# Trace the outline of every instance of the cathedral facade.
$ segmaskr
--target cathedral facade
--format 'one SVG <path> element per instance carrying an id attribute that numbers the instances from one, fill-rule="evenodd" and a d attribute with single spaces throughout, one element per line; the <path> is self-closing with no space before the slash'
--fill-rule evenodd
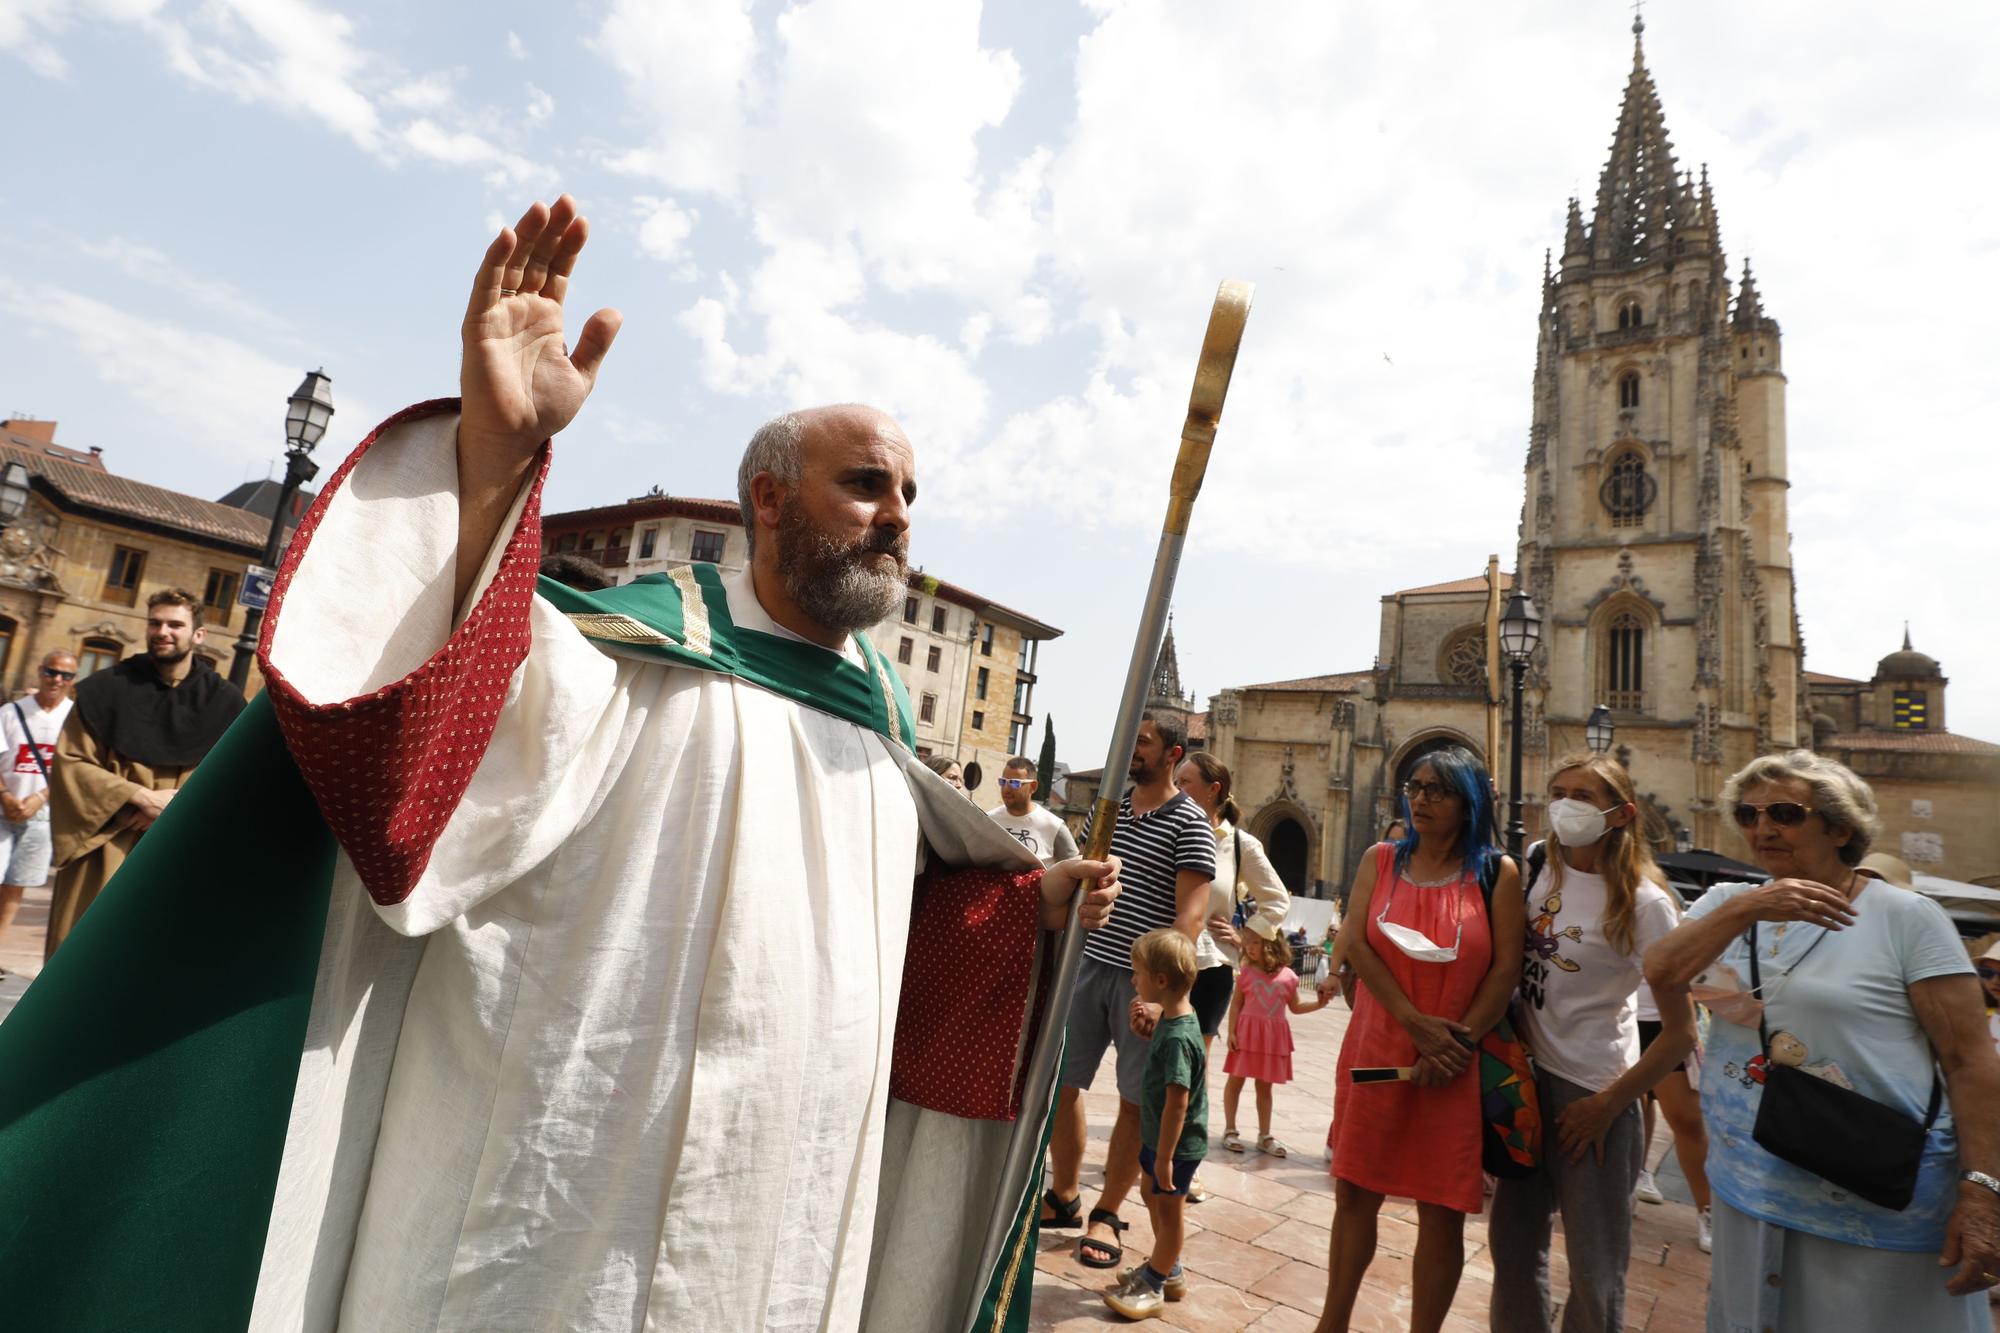
<path id="1" fill-rule="evenodd" d="M 1707 169 L 1691 174 L 1677 164 L 1656 88 L 1639 40 L 1593 206 L 1571 199 L 1559 262 L 1545 259 L 1516 570 L 1543 618 L 1543 637 L 1528 666 L 1523 734 L 1525 823 L 1534 837 L 1550 761 L 1584 747 L 1584 722 L 1598 704 L 1610 708 L 1618 746 L 1644 798 L 1646 827 L 1657 845 L 1739 850 L 1717 799 L 1724 780 L 1756 754 L 1812 743 L 1790 558 L 1785 393 L 1780 326 L 1766 311 L 1747 262 L 1733 284 Z M 1462 744 L 1486 760 L 1505 790 L 1511 734 L 1486 754 L 1485 577 L 1409 589 L 1383 597 L 1378 657 L 1369 670 L 1225 689 L 1211 701 L 1208 745 L 1233 768 L 1248 827 L 1274 845 L 1303 846 L 1294 889 L 1324 892 L 1342 883 L 1394 813 L 1397 789 L 1428 750 Z"/>

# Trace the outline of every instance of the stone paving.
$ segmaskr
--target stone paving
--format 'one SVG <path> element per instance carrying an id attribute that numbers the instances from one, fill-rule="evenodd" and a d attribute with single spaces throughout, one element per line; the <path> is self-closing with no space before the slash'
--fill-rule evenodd
<path id="1" fill-rule="evenodd" d="M 26 889 L 23 901 L 15 920 L 0 940 L 0 988 L 0 1020 L 4 1020 L 29 983 L 40 971 L 50 905 L 50 886 Z"/>
<path id="2" fill-rule="evenodd" d="M 1276 1091 L 1273 1129 L 1293 1152 L 1285 1159 L 1223 1151 L 1221 1047 L 1211 1063 L 1211 1157 L 1200 1173 L 1210 1198 L 1192 1207 L 1182 1265 L 1190 1276 L 1187 1301 L 1168 1305 L 1163 1324 L 1211 1333 L 1250 1329 L 1263 1333 L 1311 1333 L 1323 1302 L 1333 1198 L 1324 1155 L 1338 1050 L 1349 1011 L 1337 1000 L 1317 1013 L 1294 1017 L 1295 1082 Z M 1695 1214 L 1662 1130 L 1649 1160 L 1667 1159 L 1660 1181 L 1669 1203 L 1637 1208 L 1626 1312 L 1628 1329 L 1656 1333 L 1699 1333 L 1703 1329 L 1709 1260 L 1695 1245 Z M 1030 1329 L 1053 1333 L 1124 1323 L 1100 1299 L 1112 1275 L 1080 1266 L 1074 1258 L 1076 1231 L 1043 1233 Z M 1351 1326 L 1356 1330 L 1407 1329 L 1416 1231 L 1414 1205 L 1392 1201 L 1383 1208 L 1377 1257 L 1367 1275 Z M 1467 1267 L 1445 1328 L 1460 1333 L 1486 1329 L 1493 1275 L 1483 1218 L 1475 1217 L 1466 1226 Z M 1086 1095 L 1092 1127 L 1084 1175 L 1085 1207 L 1093 1205 L 1116 1101 L 1110 1060 Z M 1151 1238 L 1143 1207 L 1135 1198 L 1124 1210 L 1128 1261 L 1146 1255 Z M 1253 1139 L 1256 1129 L 1253 1090 L 1246 1086 L 1238 1128 Z M 1567 1283 L 1558 1223 L 1552 1285 L 1560 1295 Z"/>

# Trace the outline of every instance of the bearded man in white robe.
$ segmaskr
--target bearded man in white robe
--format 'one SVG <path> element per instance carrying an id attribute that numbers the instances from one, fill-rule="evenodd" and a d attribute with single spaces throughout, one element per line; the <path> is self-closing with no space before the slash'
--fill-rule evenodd
<path id="1" fill-rule="evenodd" d="M 740 575 L 701 565 L 591 595 L 534 582 L 549 443 L 582 408 L 620 323 L 602 309 L 565 345 L 562 303 L 588 228 L 567 195 L 499 234 L 482 261 L 463 325 L 462 398 L 411 407 L 366 439 L 323 489 L 280 570 L 261 649 L 271 708 L 318 810 L 340 845 L 247 1326 L 258 1329 L 845 1330 L 916 1333 L 963 1327 L 990 1215 L 1033 1203 L 999 1196 L 998 1151 L 1014 1115 L 1046 1115 L 1046 1092 L 1020 1086 L 1047 972 L 1046 936 L 1076 910 L 1094 926 L 1116 897 L 1116 865 L 1071 860 L 1046 871 L 913 756 L 907 697 L 886 660 L 856 632 L 901 606 L 916 472 L 912 444 L 883 412 L 850 405 L 781 416 L 753 438 L 738 479 L 753 554 Z M 0 1183 L 50 1147 L 10 1145 L 0 1132 Z M 1007 1280 L 1023 1296 L 1034 1265 L 1030 1221 Z M 182 1305 L 180 1326 L 215 1327 Z"/>

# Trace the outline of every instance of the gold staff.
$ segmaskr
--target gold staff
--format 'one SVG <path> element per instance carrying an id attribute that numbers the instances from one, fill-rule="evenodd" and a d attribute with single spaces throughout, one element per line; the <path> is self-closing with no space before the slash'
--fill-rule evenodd
<path id="1" fill-rule="evenodd" d="M 1099 861 L 1107 854 L 1115 827 L 1121 785 L 1114 785 L 1129 766 L 1164 632 L 1165 622 L 1196 497 L 1200 491 L 1249 312 L 1253 284 L 1228 279 L 1221 283 L 1211 310 L 1170 485 L 1169 503 L 1083 855 Z M 981 1290 L 975 1290 L 967 1327 L 979 1329 L 989 1276 L 1002 1259 L 1022 1207 L 1040 1208 L 1037 1182 L 1047 1120 L 1056 1092 L 1055 1082 L 1068 1005 L 1080 959 L 1084 933 L 1075 915 L 1080 888 L 1061 940 L 1044 1022 L 1026 1066 L 1021 1110 L 1012 1128 L 1000 1178 L 995 1211 L 978 1271 Z M 1027 1243 L 1034 1227 L 1021 1227 L 1006 1261 L 990 1329 L 1005 1327 L 1014 1280 L 1021 1264 L 1034 1262 Z"/>

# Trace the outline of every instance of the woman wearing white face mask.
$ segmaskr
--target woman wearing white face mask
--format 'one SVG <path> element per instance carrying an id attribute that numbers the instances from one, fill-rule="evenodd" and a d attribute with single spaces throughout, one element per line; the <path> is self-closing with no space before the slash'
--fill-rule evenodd
<path id="1" fill-rule="evenodd" d="M 1685 1058 L 1695 1042 L 1694 1015 L 1685 986 L 1655 993 L 1661 1035 L 1641 1054 L 1636 1000 L 1643 952 L 1679 924 L 1664 878 L 1634 823 L 1637 812 L 1631 778 L 1622 765 L 1604 755 L 1577 755 L 1558 761 L 1546 813 L 1553 838 L 1529 862 L 1542 861 L 1527 890 L 1528 927 L 1519 995 L 1520 1024 L 1535 1056 L 1541 1113 L 1549 1129 L 1541 1168 L 1531 1176 L 1499 1182 L 1489 1230 L 1495 1273 L 1490 1326 L 1497 1333 L 1544 1333 L 1551 1328 L 1549 1257 L 1553 1214 L 1562 1213 L 1571 1286 L 1563 1304 L 1565 1333 L 1613 1333 L 1624 1328 L 1625 1277 L 1630 1258 L 1632 1195 L 1645 1155 L 1638 1098 Z"/>
<path id="2" fill-rule="evenodd" d="M 1482 1208 L 1480 1083 L 1472 1047 L 1502 1017 L 1519 972 L 1523 911 L 1517 870 L 1497 848 L 1490 780 L 1472 753 L 1456 746 L 1425 756 L 1406 784 L 1403 814 L 1412 835 L 1363 855 L 1337 942 L 1360 979 L 1337 1067 L 1332 1169 L 1336 1204 L 1329 1257 L 1328 1291 L 1317 1333 L 1346 1331 L 1364 1275 L 1375 1254 L 1378 1216 L 1385 1195 L 1413 1198 L 1419 1211 L 1409 1326 L 1416 1333 L 1436 1333 L 1448 1313 L 1463 1267 L 1463 1217 Z M 1367 1067 L 1412 1068 L 1409 1080 L 1353 1082 L 1350 1071 Z"/>

